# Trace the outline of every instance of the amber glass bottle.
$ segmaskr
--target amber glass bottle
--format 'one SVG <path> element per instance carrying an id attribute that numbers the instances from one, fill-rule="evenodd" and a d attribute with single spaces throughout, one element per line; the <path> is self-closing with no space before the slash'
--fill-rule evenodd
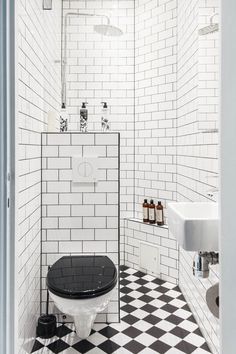
<path id="1" fill-rule="evenodd" d="M 160 226 L 164 225 L 164 219 L 163 204 L 162 206 L 161 201 L 158 201 L 158 203 L 156 207 L 156 220 L 158 225 Z"/>
<path id="2" fill-rule="evenodd" d="M 156 220 L 155 213 L 155 205 L 153 200 L 151 198 L 149 206 L 149 223 L 154 224 Z"/>
<path id="3" fill-rule="evenodd" d="M 143 222 L 148 222 L 149 220 L 149 205 L 146 198 L 145 200 L 144 198 L 143 207 Z"/>

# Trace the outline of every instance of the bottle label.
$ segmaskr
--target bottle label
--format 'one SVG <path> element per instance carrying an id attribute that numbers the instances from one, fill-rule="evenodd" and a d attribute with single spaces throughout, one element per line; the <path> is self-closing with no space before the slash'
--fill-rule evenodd
<path id="1" fill-rule="evenodd" d="M 149 208 L 149 220 L 151 221 L 155 221 L 155 209 L 153 208 Z"/>
<path id="2" fill-rule="evenodd" d="M 143 207 L 143 218 L 144 220 L 148 220 L 148 208 L 147 207 Z"/>
<path id="3" fill-rule="evenodd" d="M 157 208 L 156 213 L 156 221 L 159 222 L 163 222 L 162 211 L 163 210 L 158 210 Z"/>

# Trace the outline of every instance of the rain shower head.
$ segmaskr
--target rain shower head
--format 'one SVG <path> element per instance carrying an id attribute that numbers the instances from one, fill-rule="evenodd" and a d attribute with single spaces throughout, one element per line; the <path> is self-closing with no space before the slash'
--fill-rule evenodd
<path id="1" fill-rule="evenodd" d="M 115 36 L 117 37 L 123 35 L 123 31 L 119 28 L 115 26 L 108 24 L 105 25 L 103 24 L 99 25 L 94 25 L 94 30 L 98 33 L 107 36 Z"/>
<path id="2" fill-rule="evenodd" d="M 103 19 L 105 19 L 107 23 L 105 24 L 100 24 L 94 25 L 94 30 L 95 32 L 105 36 L 116 37 L 123 35 L 123 31 L 119 28 L 110 24 L 110 19 L 107 15 L 103 14 L 82 13 L 78 11 L 79 12 L 69 12 L 65 15 L 64 36 L 64 46 L 63 50 L 62 69 L 62 91 L 61 95 L 62 99 L 62 108 L 66 108 L 66 78 L 67 56 L 67 33 L 68 21 L 70 17 L 97 17 Z"/>
<path id="3" fill-rule="evenodd" d="M 93 28 L 94 28 L 94 31 L 102 35 L 107 36 L 111 36 L 117 37 L 123 35 L 123 31 L 118 27 L 113 25 L 111 25 L 109 16 L 105 14 L 96 14 L 84 13 L 80 13 L 78 10 L 77 15 L 78 16 L 93 17 L 97 17 L 103 19 L 105 19 L 107 23 L 105 24 L 95 24 Z"/>
<path id="4" fill-rule="evenodd" d="M 199 29 L 199 35 L 204 35 L 215 32 L 219 30 L 219 24 L 217 23 L 213 24 L 212 24 L 203 28 Z"/>

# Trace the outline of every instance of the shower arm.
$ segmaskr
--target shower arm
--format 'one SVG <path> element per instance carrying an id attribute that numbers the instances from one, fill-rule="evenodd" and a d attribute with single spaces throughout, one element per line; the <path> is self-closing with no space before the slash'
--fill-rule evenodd
<path id="1" fill-rule="evenodd" d="M 210 18 L 210 24 L 211 26 L 215 24 L 214 23 L 213 20 L 215 16 L 219 15 L 219 13 L 214 13 Z"/>
<path id="2" fill-rule="evenodd" d="M 66 78 L 67 60 L 67 34 L 68 20 L 70 16 L 80 17 L 99 17 L 106 18 L 108 26 L 110 24 L 110 20 L 108 16 L 104 14 L 94 14 L 75 12 L 70 12 L 65 15 L 65 20 L 64 39 L 64 43 L 62 59 L 62 64 L 61 68 L 62 74 L 62 91 L 61 95 L 62 103 L 62 107 L 65 108 L 66 104 Z"/>

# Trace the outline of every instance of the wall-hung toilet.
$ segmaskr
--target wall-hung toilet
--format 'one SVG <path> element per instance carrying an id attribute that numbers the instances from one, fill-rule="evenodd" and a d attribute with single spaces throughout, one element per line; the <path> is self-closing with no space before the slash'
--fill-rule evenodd
<path id="1" fill-rule="evenodd" d="M 105 309 L 112 297 L 114 289 L 117 283 L 117 270 L 113 262 L 106 256 L 66 256 L 59 259 L 49 270 L 47 276 L 47 284 L 50 295 L 55 304 L 60 311 L 73 317 L 78 336 L 83 339 L 89 336 L 95 319 L 97 314 Z"/>

